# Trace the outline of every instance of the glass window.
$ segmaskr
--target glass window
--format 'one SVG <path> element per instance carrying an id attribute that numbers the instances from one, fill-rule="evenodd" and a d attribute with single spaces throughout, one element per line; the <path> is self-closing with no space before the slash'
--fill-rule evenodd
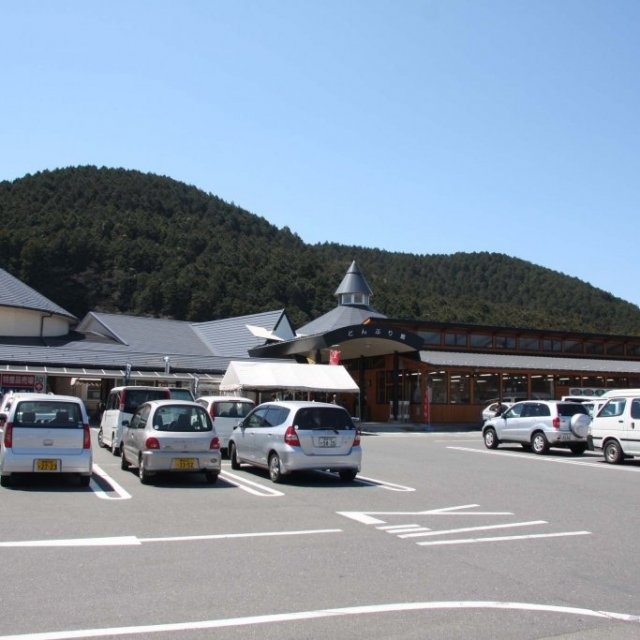
<path id="1" fill-rule="evenodd" d="M 460 346 L 465 347 L 467 344 L 467 334 L 463 333 L 447 332 L 445 335 L 445 345 L 450 346 Z"/>
<path id="2" fill-rule="evenodd" d="M 632 356 L 640 356 L 640 345 L 636 345 L 634 344 L 632 345 L 627 345 L 627 355 Z"/>
<path id="3" fill-rule="evenodd" d="M 428 383 L 431 388 L 431 403 L 447 403 L 447 376 L 445 371 L 433 371 L 429 372 Z"/>
<path id="4" fill-rule="evenodd" d="M 470 392 L 471 384 L 470 386 L 471 375 L 468 373 L 450 373 L 449 396 L 449 402 L 453 404 L 466 404 L 470 403 L 471 396 Z"/>
<path id="5" fill-rule="evenodd" d="M 635 420 L 636 420 L 640 419 L 640 399 L 635 399 L 632 401 L 631 410 L 631 418 Z"/>
<path id="6" fill-rule="evenodd" d="M 560 339 L 546 338 L 542 340 L 542 350 L 552 352 L 558 352 L 562 350 L 562 342 Z"/>
<path id="7" fill-rule="evenodd" d="M 498 373 L 477 373 L 475 376 L 474 391 L 474 401 L 479 404 L 483 404 L 500 397 L 499 386 L 500 381 Z"/>
<path id="8" fill-rule="evenodd" d="M 602 355 L 604 352 L 604 344 L 599 342 L 589 342 L 591 341 L 585 343 L 585 353 L 593 355 Z"/>
<path id="9" fill-rule="evenodd" d="M 606 348 L 606 354 L 609 355 L 619 356 L 624 355 L 624 343 L 607 343 Z"/>
<path id="10" fill-rule="evenodd" d="M 488 334 L 470 334 L 470 346 L 474 348 L 490 348 L 493 343 L 493 337 Z"/>
<path id="11" fill-rule="evenodd" d="M 600 417 L 614 417 L 622 415 L 626 403 L 624 399 L 620 398 L 615 398 L 608 401 L 600 411 L 598 415 Z"/>
<path id="12" fill-rule="evenodd" d="M 527 350 L 539 350 L 539 338 L 531 336 L 521 336 L 518 341 L 520 349 Z"/>
<path id="13" fill-rule="evenodd" d="M 503 374 L 503 397 L 528 397 L 528 376 L 520 374 Z"/>
<path id="14" fill-rule="evenodd" d="M 514 349 L 516 345 L 516 340 L 514 336 L 496 336 L 495 341 L 495 345 L 497 349 Z"/>
<path id="15" fill-rule="evenodd" d="M 565 352 L 570 353 L 583 353 L 583 346 L 582 342 L 575 340 L 567 340 L 569 339 L 563 341 L 563 347 Z"/>
<path id="16" fill-rule="evenodd" d="M 440 345 L 441 341 L 441 331 L 431 331 L 429 332 L 419 332 L 420 337 L 423 339 L 425 345 Z"/>

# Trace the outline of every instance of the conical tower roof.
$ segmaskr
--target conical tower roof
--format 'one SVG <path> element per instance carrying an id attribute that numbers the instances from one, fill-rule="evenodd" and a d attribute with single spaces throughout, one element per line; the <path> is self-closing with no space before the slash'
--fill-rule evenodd
<path id="1" fill-rule="evenodd" d="M 354 294 L 361 293 L 368 297 L 374 294 L 358 267 L 355 260 L 353 260 L 341 283 L 334 294 L 340 296 L 344 294 Z"/>

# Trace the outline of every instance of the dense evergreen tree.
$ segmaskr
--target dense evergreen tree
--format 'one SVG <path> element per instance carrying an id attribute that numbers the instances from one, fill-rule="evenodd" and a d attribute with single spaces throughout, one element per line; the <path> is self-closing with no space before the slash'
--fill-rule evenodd
<path id="1" fill-rule="evenodd" d="M 506 326 L 640 335 L 640 308 L 577 279 L 503 254 L 486 252 L 420 256 L 331 243 L 307 245 L 288 228 L 279 229 L 259 217 L 196 188 L 165 177 L 128 170 L 87 166 L 40 172 L 11 182 L 0 182 L 0 266 L 80 318 L 91 310 L 201 321 L 284 308 L 297 327 L 336 306 L 334 292 L 352 260 L 356 259 L 374 291 L 373 307 L 391 317 Z"/>

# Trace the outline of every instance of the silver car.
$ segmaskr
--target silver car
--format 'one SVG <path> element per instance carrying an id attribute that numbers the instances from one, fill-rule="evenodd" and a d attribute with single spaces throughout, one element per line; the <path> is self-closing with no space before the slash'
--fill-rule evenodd
<path id="1" fill-rule="evenodd" d="M 362 454 L 359 432 L 347 411 L 340 406 L 316 402 L 288 401 L 275 401 L 259 405 L 235 428 L 229 440 L 229 453 L 232 469 L 239 469 L 242 462 L 268 469 L 272 482 L 281 482 L 284 476 L 293 471 L 315 469 L 337 471 L 341 479 L 347 481 L 353 480 L 360 470 Z"/>
<path id="2" fill-rule="evenodd" d="M 8 410 L 0 414 L 0 423 L 4 428 L 0 453 L 0 486 L 10 486 L 14 474 L 77 474 L 82 486 L 89 486 L 92 472 L 92 450 L 88 416 L 82 400 L 72 396 L 28 393 L 15 395 Z"/>
<path id="3" fill-rule="evenodd" d="M 482 429 L 485 446 L 490 449 L 496 449 L 500 443 L 520 443 L 524 449 L 532 449 L 535 454 L 546 454 L 550 447 L 569 448 L 573 454 L 582 454 L 587 448 L 587 436 L 591 418 L 587 409 L 581 403 L 558 401 L 529 400 L 515 403 L 504 413 L 485 422 Z"/>
<path id="4" fill-rule="evenodd" d="M 195 402 L 174 400 L 155 400 L 144 403 L 137 408 L 130 421 L 125 421 L 121 451 L 121 469 L 126 470 L 132 467 L 136 467 L 141 483 L 148 484 L 152 476 L 158 472 L 202 472 L 209 483 L 216 483 L 221 467 L 220 442 L 213 427 L 211 420 L 205 409 Z"/>

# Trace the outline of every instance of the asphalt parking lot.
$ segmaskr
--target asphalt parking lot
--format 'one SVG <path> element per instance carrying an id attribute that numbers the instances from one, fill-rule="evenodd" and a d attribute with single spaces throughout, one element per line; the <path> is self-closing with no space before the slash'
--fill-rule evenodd
<path id="1" fill-rule="evenodd" d="M 233 472 L 226 460 L 217 485 L 207 485 L 201 476 L 166 476 L 145 487 L 107 451 L 94 447 L 94 474 L 90 488 L 80 488 L 73 479 L 28 479 L 0 492 L 4 514 L 0 546 L 4 614 L 0 618 L 0 640 L 97 637 L 142 638 L 315 638 L 329 636 L 348 638 L 636 638 L 640 633 L 640 608 L 637 597 L 640 580 L 632 554 L 640 525 L 637 503 L 640 461 L 612 467 L 593 454 L 577 457 L 560 450 L 540 457 L 511 445 L 488 451 L 478 431 L 437 432 L 390 430 L 365 434 L 363 470 L 354 483 L 340 481 L 335 474 L 312 472 L 298 475 L 281 485 L 271 483 L 266 472 L 246 467 Z"/>

